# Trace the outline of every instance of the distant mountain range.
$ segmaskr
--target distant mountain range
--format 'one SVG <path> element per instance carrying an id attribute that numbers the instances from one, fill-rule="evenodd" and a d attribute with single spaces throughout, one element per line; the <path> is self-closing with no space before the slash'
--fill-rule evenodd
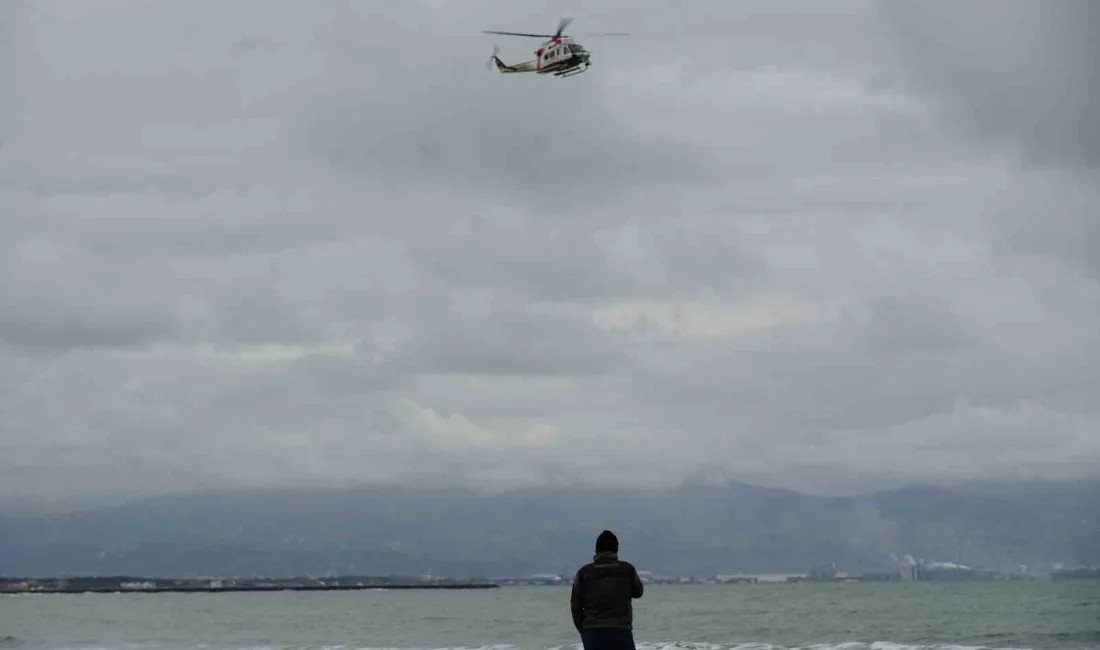
<path id="1" fill-rule="evenodd" d="M 591 556 L 595 536 L 605 527 L 617 531 L 623 543 L 623 555 L 641 568 L 665 575 L 700 576 L 739 572 L 803 572 L 814 566 L 835 563 L 840 570 L 877 570 L 903 567 L 907 556 L 999 569 L 1028 565 L 1100 563 L 1100 482 L 1019 482 L 946 488 L 909 488 L 856 497 L 823 497 L 736 483 L 652 491 L 575 488 L 529 489 L 491 495 L 456 489 L 376 487 L 335 490 L 244 492 L 158 498 L 121 506 L 39 517 L 0 516 L 0 575 L 48 577 L 67 575 L 137 575 L 163 577 L 328 575 L 435 575 L 492 577 L 573 570 Z"/>

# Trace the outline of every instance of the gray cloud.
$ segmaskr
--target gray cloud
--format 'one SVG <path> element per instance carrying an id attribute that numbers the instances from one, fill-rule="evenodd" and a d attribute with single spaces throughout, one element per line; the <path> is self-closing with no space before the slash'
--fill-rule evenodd
<path id="1" fill-rule="evenodd" d="M 357 175 L 369 175 L 401 183 L 419 183 L 429 178 L 463 187 L 508 193 L 549 205 L 611 198 L 619 188 L 655 184 L 696 183 L 711 174 L 701 151 L 632 130 L 601 104 L 598 87 L 580 82 L 571 94 L 545 84 L 543 79 L 518 79 L 516 83 L 485 77 L 480 70 L 457 73 L 451 82 L 441 87 L 403 89 L 364 87 L 361 98 L 346 100 L 311 117 L 308 127 L 308 144 L 313 152 L 335 167 Z"/>
<path id="2" fill-rule="evenodd" d="M 163 322 L 142 322 L 142 316 L 122 313 L 92 314 L 72 309 L 50 310 L 36 314 L 29 314 L 15 306 L 0 322 L 0 339 L 12 345 L 36 347 L 55 347 L 68 348 L 80 346 L 93 347 L 118 347 L 146 343 L 170 332 Z"/>
<path id="3" fill-rule="evenodd" d="M 1100 48 L 1094 32 L 1100 21 L 1100 5 L 1089 0 L 1055 0 L 1039 4 L 1022 0 L 980 0 L 963 4 L 942 2 L 880 4 L 892 50 L 903 64 L 907 79 L 939 100 L 952 121 L 982 142 L 1018 148 L 1024 157 L 1037 163 L 1100 165 L 1100 129 L 1094 116 L 1100 103 Z"/>
<path id="4" fill-rule="evenodd" d="M 15 102 L 17 95 L 17 70 L 16 59 L 20 49 L 17 39 L 19 32 L 16 20 L 20 16 L 13 5 L 7 4 L 0 7 L 0 155 L 3 155 L 4 148 L 14 129 Z"/>
<path id="5" fill-rule="evenodd" d="M 508 315 L 506 310 L 492 309 L 481 318 L 460 320 L 455 318 L 446 334 L 438 335 L 424 352 L 434 372 L 463 374 L 522 375 L 555 374 L 584 375 L 611 371 L 625 350 L 618 341 L 595 330 L 590 324 L 547 314 L 540 318 L 528 316 Z"/>
<path id="6" fill-rule="evenodd" d="M 544 2 L 521 11 L 500 0 L 423 9 L 416 3 L 115 3 L 108 9 L 47 1 L 2 7 L 18 29 L 0 41 L 6 134 L 0 172 L 0 496 L 92 499 L 227 486 L 318 485 L 402 481 L 508 486 L 544 482 L 668 485 L 689 478 L 722 476 L 823 492 L 975 477 L 1096 475 L 1100 335 L 1093 220 L 1097 197 L 1087 135 L 1075 143 L 1044 117 L 1048 108 L 1067 125 L 1082 116 L 1063 81 L 1033 82 L 1008 43 L 1017 23 L 959 8 L 945 27 L 936 7 L 896 8 L 867 3 L 718 3 L 704 10 L 609 3 L 602 13 Z M 591 40 L 595 68 L 572 80 L 501 77 L 481 66 L 493 43 L 479 29 L 551 29 L 560 13 L 577 15 L 576 31 L 633 31 L 640 38 Z M 1068 54 L 1077 42 L 1066 3 L 1028 41 L 1083 91 L 1092 67 Z M 974 143 L 1021 147 L 1045 168 L 1012 164 Z M 995 90 L 1013 110 L 993 116 L 982 101 Z M 501 55 L 518 58 L 532 43 L 508 41 Z M 941 76 L 952 69 L 980 71 L 974 79 Z"/>
<path id="7" fill-rule="evenodd" d="M 10 239 L 0 245 L 0 302 L 4 307 L 0 314 L 0 342 L 18 346 L 53 348 L 112 347 L 140 345 L 175 336 L 176 320 L 170 305 L 153 296 L 150 304 L 134 303 L 124 292 L 149 278 L 134 277 L 127 269 L 104 263 L 101 257 L 60 234 L 52 239 L 44 236 Z M 28 222 L 19 215 L 7 211 L 5 220 L 11 233 L 19 233 L 19 226 Z"/>

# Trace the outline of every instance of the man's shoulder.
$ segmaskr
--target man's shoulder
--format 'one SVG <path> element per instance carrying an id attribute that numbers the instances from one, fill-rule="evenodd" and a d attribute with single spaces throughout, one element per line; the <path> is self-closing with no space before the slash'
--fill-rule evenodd
<path id="1" fill-rule="evenodd" d="M 579 575 L 593 571 L 601 571 L 612 570 L 616 572 L 622 571 L 637 572 L 636 567 L 628 561 L 620 559 L 602 562 L 594 561 L 588 563 L 583 566 L 577 571 L 577 575 Z"/>
<path id="2" fill-rule="evenodd" d="M 616 558 L 614 564 L 622 568 L 628 568 L 626 569 L 636 570 L 636 567 L 630 561 L 620 558 Z"/>

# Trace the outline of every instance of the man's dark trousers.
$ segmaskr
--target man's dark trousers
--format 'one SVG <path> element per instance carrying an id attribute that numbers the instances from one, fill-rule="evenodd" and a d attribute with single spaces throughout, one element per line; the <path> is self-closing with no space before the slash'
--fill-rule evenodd
<path id="1" fill-rule="evenodd" d="M 600 628 L 582 630 L 581 636 L 584 650 L 636 650 L 632 631 L 624 629 Z"/>

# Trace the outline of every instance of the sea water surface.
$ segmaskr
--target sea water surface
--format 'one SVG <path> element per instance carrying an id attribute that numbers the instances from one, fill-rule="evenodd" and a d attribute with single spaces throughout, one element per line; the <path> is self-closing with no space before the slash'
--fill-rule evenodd
<path id="1" fill-rule="evenodd" d="M 303 593 L 24 595 L 0 596 L 0 648 L 24 650 L 96 649 L 221 650 L 265 650 L 468 649 L 569 650 L 580 643 L 569 619 L 569 587 L 516 587 L 479 591 L 379 591 Z M 715 586 L 650 586 L 635 608 L 638 650 L 700 650 L 806 648 L 857 650 L 964 648 L 1100 649 L 1100 583 L 1030 583 L 770 584 Z"/>

